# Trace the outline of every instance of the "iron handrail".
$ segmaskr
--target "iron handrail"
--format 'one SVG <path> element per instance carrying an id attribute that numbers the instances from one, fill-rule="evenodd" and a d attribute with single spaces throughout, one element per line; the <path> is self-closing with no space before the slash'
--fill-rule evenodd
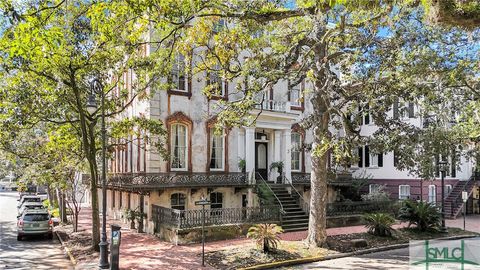
<path id="1" fill-rule="evenodd" d="M 286 213 L 285 212 L 283 206 L 281 202 L 275 193 L 268 184 L 258 172 L 255 173 L 255 178 L 258 179 L 260 179 L 268 188 L 272 193 L 276 199 L 280 207 L 280 211 L 282 215 Z"/>
<path id="2" fill-rule="evenodd" d="M 292 189 L 297 195 L 299 199 L 299 204 L 303 206 L 302 208 L 308 215 L 309 213 L 309 203 L 306 202 L 303 198 L 303 197 L 293 185 L 293 183 L 289 181 L 287 181 L 290 185 Z"/>
<path id="3" fill-rule="evenodd" d="M 453 216 L 458 213 L 459 210 L 462 210 L 460 209 L 455 209 L 457 213 L 454 213 L 454 208 L 457 208 L 457 205 L 462 205 L 463 203 L 462 197 L 462 193 L 460 193 L 450 202 L 451 214 Z M 472 175 L 466 182 L 465 180 L 462 187 L 462 191 L 466 191 L 466 188 L 473 182 L 475 182 L 475 175 Z M 473 190 L 473 189 L 471 189 L 468 193 L 469 197 Z"/>

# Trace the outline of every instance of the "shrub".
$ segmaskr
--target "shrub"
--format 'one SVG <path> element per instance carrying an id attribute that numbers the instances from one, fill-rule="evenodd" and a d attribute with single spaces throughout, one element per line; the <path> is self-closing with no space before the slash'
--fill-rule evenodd
<path id="1" fill-rule="evenodd" d="M 375 190 L 371 193 L 361 195 L 362 200 L 365 201 L 386 201 L 390 200 L 390 198 L 389 193 L 385 191 L 386 186 L 385 185 L 381 185 Z"/>
<path id="2" fill-rule="evenodd" d="M 398 218 L 403 221 L 409 221 L 409 226 L 414 223 L 420 231 L 425 231 L 428 229 L 438 229 L 441 220 L 441 216 L 440 212 L 436 206 L 431 203 L 425 202 L 419 202 L 408 200 L 403 207 L 399 210 L 399 214 Z"/>
<path id="3" fill-rule="evenodd" d="M 268 186 L 263 181 L 258 185 L 257 186 L 257 193 L 261 203 L 261 205 L 272 205 L 276 203 L 276 199 L 274 194 Z"/>
<path id="4" fill-rule="evenodd" d="M 279 226 L 275 224 L 258 224 L 249 228 L 247 235 L 248 238 L 254 239 L 258 247 L 261 247 L 264 253 L 267 253 L 271 251 L 271 249 L 276 249 L 280 241 L 279 234 L 283 232 L 283 229 Z"/>
<path id="5" fill-rule="evenodd" d="M 379 236 L 391 236 L 393 230 L 392 226 L 395 222 L 395 218 L 392 215 L 384 213 L 373 213 L 371 214 L 366 214 L 362 217 L 366 223 L 365 227 L 368 229 L 368 233 Z"/>

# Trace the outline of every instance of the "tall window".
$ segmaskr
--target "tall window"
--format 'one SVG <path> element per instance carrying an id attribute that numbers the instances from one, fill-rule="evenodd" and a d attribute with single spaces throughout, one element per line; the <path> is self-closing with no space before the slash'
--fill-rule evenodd
<path id="1" fill-rule="evenodd" d="M 410 197 L 410 186 L 408 185 L 399 185 L 399 199 L 402 200 L 409 199 Z"/>
<path id="2" fill-rule="evenodd" d="M 291 142 L 292 146 L 291 153 L 291 170 L 294 171 L 300 171 L 301 169 L 302 160 L 301 147 L 302 146 L 301 135 L 300 133 L 295 132 L 291 134 Z"/>
<path id="3" fill-rule="evenodd" d="M 215 210 L 223 208 L 223 194 L 219 192 L 214 192 L 210 194 L 211 210 L 211 216 L 219 216 L 221 215 L 221 211 L 215 211 Z"/>
<path id="4" fill-rule="evenodd" d="M 187 126 L 180 124 L 173 124 L 171 127 L 171 169 L 176 170 L 187 170 L 187 165 L 188 141 Z"/>
<path id="5" fill-rule="evenodd" d="M 301 84 L 297 84 L 290 89 L 290 100 L 291 106 L 300 107 L 302 106 L 301 101 Z"/>
<path id="6" fill-rule="evenodd" d="M 176 54 L 175 57 L 172 68 L 171 79 L 173 87 L 173 90 L 178 91 L 186 92 L 188 91 L 187 84 L 185 68 L 185 57 L 181 54 Z"/>
<path id="7" fill-rule="evenodd" d="M 223 170 L 224 168 L 224 140 L 223 131 L 222 133 L 217 135 L 214 131 L 215 131 L 213 127 L 211 130 L 210 128 L 210 169 L 213 170 Z"/>
<path id="8" fill-rule="evenodd" d="M 371 193 L 369 194 L 376 193 L 381 189 L 381 185 L 379 184 L 370 184 L 369 187 L 369 193 Z"/>
<path id="9" fill-rule="evenodd" d="M 186 197 L 185 194 L 181 193 L 175 193 L 171 195 L 171 208 L 174 209 L 181 210 L 185 210 L 186 201 Z"/>
<path id="10" fill-rule="evenodd" d="M 220 97 L 224 97 L 225 95 L 225 85 L 221 77 L 220 76 L 220 72 L 221 68 L 218 64 L 214 66 L 212 70 L 208 72 L 207 83 L 211 88 L 211 92 L 213 96 Z"/>
<path id="11" fill-rule="evenodd" d="M 211 209 L 216 209 L 223 208 L 223 194 L 219 192 L 211 192 L 210 195 Z"/>
<path id="12" fill-rule="evenodd" d="M 435 205 L 436 201 L 436 186 L 434 185 L 429 185 L 428 190 L 428 202 L 430 203 L 434 203 Z"/>
<path id="13" fill-rule="evenodd" d="M 452 190 L 452 185 L 448 184 L 449 185 L 445 185 L 445 189 L 444 190 L 445 194 L 444 194 L 446 198 L 448 196 Z"/>

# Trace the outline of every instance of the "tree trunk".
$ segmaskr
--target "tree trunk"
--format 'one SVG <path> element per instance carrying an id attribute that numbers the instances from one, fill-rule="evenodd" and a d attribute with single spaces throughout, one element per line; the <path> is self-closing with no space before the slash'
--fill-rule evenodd
<path id="1" fill-rule="evenodd" d="M 311 184 L 309 223 L 307 241 L 310 246 L 318 246 L 322 247 L 325 246 L 327 237 L 326 230 L 326 216 L 327 194 L 327 153 L 317 157 L 313 152 L 312 154 L 312 161 Z M 318 138 L 315 137 L 313 147 L 319 145 Z"/>

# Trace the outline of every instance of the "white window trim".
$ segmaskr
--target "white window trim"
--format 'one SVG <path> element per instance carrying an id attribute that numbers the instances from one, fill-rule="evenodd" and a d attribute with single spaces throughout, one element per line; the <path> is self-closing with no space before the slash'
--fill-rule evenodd
<path id="1" fill-rule="evenodd" d="M 378 163 L 378 154 L 372 153 L 368 154 L 370 155 L 370 167 L 368 168 L 377 169 L 379 168 Z"/>
<path id="2" fill-rule="evenodd" d="M 171 166 L 172 162 L 172 157 L 170 160 L 170 170 L 173 171 L 188 171 L 189 161 L 189 155 L 188 157 L 189 149 L 189 137 L 188 126 L 184 124 L 179 123 L 175 123 L 171 125 L 170 129 L 170 137 L 171 143 L 170 141 L 171 147 L 171 153 L 173 150 L 173 146 L 172 137 L 171 137 L 173 134 L 172 129 L 174 125 L 180 125 L 185 127 L 185 141 L 186 139 L 185 146 L 185 168 L 174 168 Z M 173 154 L 170 155 L 173 157 Z"/>
<path id="3" fill-rule="evenodd" d="M 302 170 L 303 160 L 302 158 L 303 154 L 302 156 L 302 152 L 300 149 L 299 154 L 299 168 L 297 169 L 291 169 L 292 172 L 301 172 Z M 300 146 L 302 143 L 302 135 L 300 133 L 296 132 L 292 132 L 291 135 L 295 134 L 299 134 L 298 135 L 300 139 Z M 293 153 L 293 151 L 290 152 Z"/>
<path id="4" fill-rule="evenodd" d="M 399 185 L 399 200 L 403 200 L 408 199 L 408 198 L 412 196 L 411 195 L 410 185 Z M 402 196 L 402 195 L 401 191 L 402 187 L 408 187 L 408 194 L 406 194 Z M 404 197 L 406 198 L 403 198 Z"/>
<path id="5" fill-rule="evenodd" d="M 435 204 L 437 200 L 436 191 L 437 193 L 436 186 L 434 185 L 429 185 L 428 188 L 428 200 L 426 200 L 430 203 L 434 203 Z M 434 191 L 433 195 L 434 196 L 430 196 L 430 191 L 433 186 L 433 191 Z M 433 197 L 434 200 L 432 201 L 430 201 L 430 198 Z"/>
<path id="6" fill-rule="evenodd" d="M 222 130 L 222 136 L 221 134 L 222 140 L 222 168 L 209 168 L 210 171 L 224 171 L 225 169 L 225 145 L 226 141 L 225 138 L 225 134 Z M 212 148 L 212 143 L 214 135 L 214 129 L 211 129 L 210 132 L 211 132 L 210 137 L 210 145 L 209 154 L 210 152 L 209 158 L 209 162 L 211 162 Z"/>
<path id="7" fill-rule="evenodd" d="M 382 185 L 378 184 L 369 184 L 369 194 L 372 194 L 372 187 L 376 186 L 378 190 L 378 188 Z"/>
<path id="8" fill-rule="evenodd" d="M 446 194 L 443 195 L 448 196 L 451 191 L 453 190 L 453 186 L 450 184 L 446 184 L 444 188 L 444 189 L 446 193 Z M 448 192 L 447 186 L 451 187 L 449 188 L 450 192 Z"/>

